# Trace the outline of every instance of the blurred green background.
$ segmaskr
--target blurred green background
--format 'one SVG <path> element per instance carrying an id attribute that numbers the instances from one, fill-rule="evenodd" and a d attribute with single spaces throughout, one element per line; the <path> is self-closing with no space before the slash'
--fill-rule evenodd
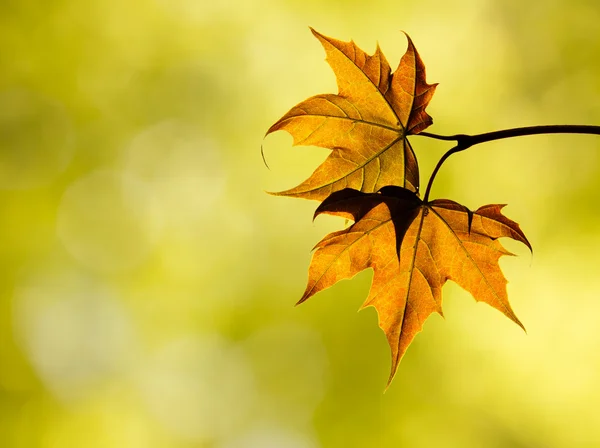
<path id="1" fill-rule="evenodd" d="M 410 33 L 428 69 L 428 81 L 441 83 L 428 110 L 435 122 L 430 131 L 444 134 L 473 133 L 534 124 L 600 124 L 600 6 L 596 0 L 520 1 L 439 1 L 125 0 L 56 1 L 2 0 L 0 8 L 0 443 L 4 447 L 204 447 L 227 448 L 413 447 L 600 447 L 600 278 L 597 271 L 600 260 L 600 136 L 539 136 L 489 143 L 451 157 L 436 182 L 432 196 L 451 198 L 474 209 L 486 203 L 509 203 L 505 214 L 520 223 L 534 247 L 533 257 L 521 245 L 506 243 L 519 257 L 502 259 L 512 305 L 529 334 L 487 305 L 478 304 L 455 284 L 444 287 L 445 319 L 432 315 L 404 358 L 391 388 L 383 395 L 391 359 L 373 309 L 356 312 L 369 291 L 370 271 L 337 285 L 297 308 L 293 306 L 304 290 L 311 247 L 328 232 L 341 228 L 344 221 L 326 217 L 310 222 L 316 203 L 264 194 L 294 186 L 309 175 L 328 151 L 291 146 L 291 137 L 282 131 L 263 140 L 264 131 L 291 107 L 310 95 L 336 91 L 334 78 L 308 26 L 373 52 L 377 40 L 394 69 L 407 44 L 400 30 Z M 412 137 L 424 181 L 448 143 Z M 271 169 L 264 168 L 259 151 L 262 143 Z"/>

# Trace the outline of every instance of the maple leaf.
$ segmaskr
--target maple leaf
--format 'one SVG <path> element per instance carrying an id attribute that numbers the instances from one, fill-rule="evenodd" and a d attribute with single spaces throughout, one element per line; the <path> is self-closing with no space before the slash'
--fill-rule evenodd
<path id="1" fill-rule="evenodd" d="M 401 186 L 413 191 L 418 191 L 419 177 L 417 161 L 407 136 L 411 134 L 417 134 L 432 124 L 432 118 L 424 111 L 434 93 L 437 84 L 430 85 L 425 82 L 425 67 L 409 36 L 407 50 L 393 75 L 388 62 L 378 46 L 372 57 L 357 47 L 353 41 L 345 42 L 321 35 L 311 28 L 313 33 L 325 48 L 328 62 L 336 75 L 339 94 L 324 94 L 313 96 L 295 106 L 270 128 L 266 135 L 282 129 L 290 133 L 294 140 L 294 145 L 312 145 L 332 149 L 331 153 L 307 180 L 294 188 L 274 194 L 320 200 L 324 199 L 333 192 L 348 188 L 353 188 L 367 193 L 374 192 L 387 185 Z"/>
<path id="2" fill-rule="evenodd" d="M 392 352 L 392 366 L 388 386 L 394 376 L 401 358 L 429 315 L 435 312 L 442 314 L 441 288 L 447 280 L 452 280 L 472 294 L 475 300 L 487 303 L 524 328 L 507 301 L 506 282 L 497 262 L 502 255 L 513 255 L 504 248 L 497 239 L 501 237 L 508 237 L 523 243 L 531 250 L 531 246 L 517 223 L 505 217 L 501 212 L 503 205 L 486 205 L 473 212 L 458 203 L 444 199 L 423 202 L 415 193 L 401 187 L 384 187 L 380 192 L 367 194 L 351 189 L 345 189 L 334 193 L 317 208 L 315 216 L 324 213 L 352 219 L 355 223 L 346 229 L 328 235 L 316 245 L 309 271 L 308 285 L 298 304 L 340 280 L 350 278 L 366 268 L 373 268 L 374 274 L 371 289 L 363 307 L 372 306 L 377 310 L 379 325 L 385 333 Z"/>

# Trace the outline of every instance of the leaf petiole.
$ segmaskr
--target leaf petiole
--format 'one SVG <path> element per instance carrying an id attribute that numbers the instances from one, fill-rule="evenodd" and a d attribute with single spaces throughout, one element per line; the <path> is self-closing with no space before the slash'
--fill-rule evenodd
<path id="1" fill-rule="evenodd" d="M 531 135 L 564 133 L 571 134 L 587 134 L 600 135 L 600 126 L 590 125 L 543 125 L 539 126 L 535 126 L 514 128 L 473 135 L 462 134 L 458 134 L 447 136 L 426 132 L 415 134 L 435 139 L 449 141 L 456 141 L 457 145 L 446 152 L 438 162 L 429 180 L 424 197 L 424 202 L 428 202 L 429 195 L 434 179 L 445 160 L 453 154 L 467 149 L 475 145 L 486 142 L 508 138 Z"/>

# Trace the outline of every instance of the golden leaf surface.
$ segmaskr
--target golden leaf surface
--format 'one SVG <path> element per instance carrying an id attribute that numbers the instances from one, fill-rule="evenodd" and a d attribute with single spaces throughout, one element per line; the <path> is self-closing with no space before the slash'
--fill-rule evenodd
<path id="1" fill-rule="evenodd" d="M 391 349 L 392 363 L 388 386 L 394 376 L 401 358 L 429 315 L 435 312 L 442 314 L 442 287 L 447 280 L 452 280 L 472 294 L 475 300 L 489 304 L 523 327 L 508 303 L 506 288 L 507 282 L 497 262 L 502 255 L 512 255 L 497 240 L 501 237 L 508 237 L 521 242 L 531 249 L 530 245 L 518 224 L 501 214 L 502 205 L 486 205 L 473 212 L 456 202 L 440 199 L 425 203 L 414 193 L 401 187 L 387 187 L 376 193 L 366 194 L 350 188 L 334 193 L 318 207 L 315 216 L 324 213 L 352 219 L 355 223 L 344 230 L 329 234 L 318 243 L 311 262 L 307 287 L 299 303 L 303 302 L 318 292 L 331 286 L 340 280 L 350 278 L 364 269 L 373 268 L 374 274 L 371 289 L 363 307 L 374 306 L 378 314 L 379 325 L 385 333 Z"/>
<path id="2" fill-rule="evenodd" d="M 425 67 L 411 40 L 407 35 L 408 47 L 395 72 L 391 73 L 389 63 L 378 47 L 371 57 L 352 42 L 345 42 L 324 36 L 310 28 L 312 32 L 324 47 L 328 62 L 336 75 L 339 94 L 322 94 L 311 97 L 292 108 L 267 131 L 267 135 L 278 130 L 285 130 L 292 135 L 295 145 L 312 145 L 332 149 L 331 153 L 307 180 L 294 188 L 274 194 L 319 200 L 323 200 L 332 193 L 348 187 L 367 193 L 378 191 L 382 186 L 395 185 L 417 192 L 419 185 L 419 172 L 416 158 L 407 137 L 411 134 L 417 134 L 432 124 L 432 118 L 424 111 L 434 93 L 436 85 L 427 84 L 425 78 Z"/>

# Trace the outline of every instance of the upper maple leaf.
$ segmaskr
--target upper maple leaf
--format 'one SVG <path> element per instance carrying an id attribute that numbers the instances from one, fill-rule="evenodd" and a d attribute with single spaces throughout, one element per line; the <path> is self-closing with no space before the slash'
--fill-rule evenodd
<path id="1" fill-rule="evenodd" d="M 313 145 L 331 149 L 331 153 L 309 178 L 296 187 L 274 194 L 320 200 L 324 199 L 333 192 L 346 188 L 352 188 L 367 193 L 374 192 L 387 185 L 399 186 L 418 192 L 419 182 L 418 164 L 406 136 L 418 133 L 432 124 L 432 118 L 424 111 L 434 93 L 437 84 L 430 85 L 425 82 L 425 67 L 408 35 L 408 47 L 393 75 L 389 64 L 378 46 L 372 57 L 356 46 L 355 42 L 344 42 L 321 35 L 311 28 L 313 33 L 325 48 L 328 62 L 336 75 L 339 93 L 316 95 L 295 106 L 267 131 L 267 135 L 283 128 L 294 137 L 294 145 Z"/>
<path id="2" fill-rule="evenodd" d="M 367 268 L 373 268 L 374 274 L 371 290 L 363 307 L 372 306 L 378 311 L 379 325 L 386 334 L 392 353 L 392 367 L 388 385 L 394 376 L 401 358 L 428 316 L 435 311 L 442 315 L 441 288 L 449 278 L 472 294 L 475 299 L 489 304 L 523 327 L 512 310 L 507 298 L 506 281 L 497 262 L 502 255 L 512 255 L 496 240 L 501 237 L 508 237 L 521 242 L 531 249 L 530 245 L 518 224 L 501 214 L 502 205 L 486 205 L 473 212 L 458 203 L 445 199 L 423 202 L 414 192 L 398 187 L 386 187 L 377 193 L 366 194 L 352 189 L 347 189 L 334 193 L 319 206 L 314 216 L 324 213 L 352 219 L 355 223 L 346 229 L 328 235 L 318 243 L 310 265 L 307 288 L 298 304 L 340 280 L 348 278 Z"/>

